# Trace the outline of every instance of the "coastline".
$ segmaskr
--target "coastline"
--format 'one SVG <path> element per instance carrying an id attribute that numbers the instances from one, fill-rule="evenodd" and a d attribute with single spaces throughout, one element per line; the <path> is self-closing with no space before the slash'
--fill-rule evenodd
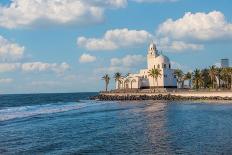
<path id="1" fill-rule="evenodd" d="M 230 91 L 216 91 L 212 92 L 194 91 L 182 91 L 180 92 L 173 92 L 153 93 L 140 93 L 142 92 L 134 93 L 121 93 L 103 92 L 99 93 L 99 95 L 91 97 L 90 99 L 94 100 L 107 101 L 124 101 L 131 100 L 129 101 L 138 100 L 156 100 L 175 101 L 195 101 L 193 100 L 202 101 L 232 101 L 232 92 Z"/>

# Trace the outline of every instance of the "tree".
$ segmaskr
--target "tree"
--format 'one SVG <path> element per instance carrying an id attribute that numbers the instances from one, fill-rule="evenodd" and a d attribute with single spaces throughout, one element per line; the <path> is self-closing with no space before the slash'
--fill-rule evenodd
<path id="1" fill-rule="evenodd" d="M 231 86 L 229 86 L 230 72 L 230 68 L 223 68 L 220 75 L 221 75 L 221 78 L 224 82 L 224 86 L 225 88 L 229 88 Z"/>
<path id="2" fill-rule="evenodd" d="M 161 70 L 157 68 L 155 70 L 155 79 L 157 83 L 157 87 L 158 85 L 158 78 L 161 77 L 162 73 L 161 75 Z"/>
<path id="3" fill-rule="evenodd" d="M 214 88 L 215 84 L 214 82 L 216 81 L 217 71 L 216 67 L 213 65 L 214 66 L 210 66 L 209 69 L 209 74 L 211 81 L 213 90 L 215 87 Z M 219 79 L 219 81 L 220 81 L 220 80 Z"/>
<path id="4" fill-rule="evenodd" d="M 218 88 L 222 87 L 221 86 L 221 80 L 222 68 L 216 68 L 216 78 L 218 78 Z"/>
<path id="5" fill-rule="evenodd" d="M 192 74 L 191 72 L 187 72 L 184 77 L 184 80 L 189 80 L 189 88 L 191 88 Z"/>
<path id="6" fill-rule="evenodd" d="M 230 87 L 232 91 L 232 67 L 230 68 L 229 69 L 230 81 Z"/>
<path id="7" fill-rule="evenodd" d="M 211 79 L 209 75 L 209 70 L 207 69 L 202 69 L 201 71 L 201 75 L 204 82 L 203 87 L 204 88 L 210 88 L 211 84 Z"/>
<path id="8" fill-rule="evenodd" d="M 102 78 L 105 82 L 105 90 L 108 91 L 108 87 L 110 79 L 109 75 L 107 74 L 105 74 Z"/>
<path id="9" fill-rule="evenodd" d="M 157 68 L 151 68 L 153 69 L 149 70 L 148 75 L 149 76 L 153 78 L 153 86 L 154 84 L 154 78 L 156 80 L 157 84 L 158 87 L 158 77 L 161 77 L 162 73 L 161 75 L 161 70 Z"/>
<path id="10" fill-rule="evenodd" d="M 122 74 L 118 72 L 117 71 L 114 75 L 115 82 L 118 82 L 118 90 L 120 87 L 120 79 L 122 75 Z"/>
<path id="11" fill-rule="evenodd" d="M 195 69 L 197 70 L 194 70 L 193 75 L 193 82 L 196 89 L 200 89 L 199 88 L 202 84 L 203 82 L 202 75 L 199 69 Z"/>
<path id="12" fill-rule="evenodd" d="M 132 73 L 128 73 L 124 76 L 127 77 Z"/>
<path id="13" fill-rule="evenodd" d="M 181 85 L 184 85 L 180 83 L 182 83 L 183 79 L 183 71 L 179 69 L 176 69 L 174 72 L 175 76 L 176 74 L 178 86 L 181 84 Z"/>
<path id="14" fill-rule="evenodd" d="M 153 84 L 154 86 L 155 73 L 155 68 L 152 68 L 152 69 L 148 71 L 148 76 L 152 77 L 153 79 Z"/>

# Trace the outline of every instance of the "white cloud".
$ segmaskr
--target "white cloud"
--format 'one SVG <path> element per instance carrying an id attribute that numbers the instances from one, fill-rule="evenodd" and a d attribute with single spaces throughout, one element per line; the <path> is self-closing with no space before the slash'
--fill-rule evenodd
<path id="1" fill-rule="evenodd" d="M 176 2 L 180 0 L 131 0 L 139 3 L 145 3 L 143 2 L 148 3 L 156 3 L 169 2 Z"/>
<path id="2" fill-rule="evenodd" d="M 125 72 L 129 71 L 129 69 L 127 68 L 122 68 L 118 66 L 110 66 L 108 67 L 100 67 L 95 69 L 94 72 L 98 74 L 99 73 L 102 75 L 107 73 L 108 74 L 112 74 L 118 72 L 122 72 L 120 73 Z"/>
<path id="3" fill-rule="evenodd" d="M 0 63 L 0 72 L 9 72 L 16 71 L 33 72 L 47 72 L 51 71 L 59 74 L 64 72 L 70 68 L 70 66 L 66 63 L 64 62 L 60 64 L 54 63 L 36 62 L 28 62 L 26 63 Z"/>
<path id="4" fill-rule="evenodd" d="M 0 63 L 0 72 L 3 72 L 1 73 L 6 72 L 11 72 L 16 70 L 20 67 L 20 63 Z"/>
<path id="5" fill-rule="evenodd" d="M 85 63 L 94 62 L 96 59 L 96 57 L 89 54 L 82 54 L 79 60 L 80 63 Z"/>
<path id="6" fill-rule="evenodd" d="M 191 40 L 208 41 L 217 39 L 221 39 L 232 38 L 232 24 L 227 21 L 226 20 L 223 13 L 222 13 L 218 11 L 211 11 L 213 12 L 205 13 L 200 12 L 194 14 L 190 12 L 186 13 L 183 17 L 176 20 L 170 19 L 167 20 L 159 26 L 157 33 L 158 36 L 164 37 L 168 37 L 175 40 Z"/>
<path id="7" fill-rule="evenodd" d="M 106 7 L 117 8 L 121 8 L 126 7 L 128 2 L 126 1 L 128 0 L 82 0 L 80 1 L 87 2 L 90 6 L 90 4 L 96 6 Z"/>
<path id="8" fill-rule="evenodd" d="M 120 29 L 108 30 L 104 35 L 102 38 L 91 38 L 79 37 L 77 40 L 78 47 L 79 46 L 85 48 L 90 51 L 111 50 L 115 50 L 121 48 L 136 46 L 139 44 L 143 44 L 146 42 L 147 42 L 152 39 L 152 35 L 146 31 L 142 30 L 129 30 L 126 28 L 122 29 Z"/>
<path id="9" fill-rule="evenodd" d="M 13 28 L 26 27 L 30 27 L 37 24 L 41 25 L 49 23 L 58 24 L 71 24 L 80 25 L 92 23 L 98 23 L 104 20 L 104 13 L 106 9 L 122 8 L 126 7 L 129 1 L 141 3 L 146 2 L 152 3 L 161 2 L 174 2 L 178 0 L 11 0 L 9 5 L 0 5 L 0 26 L 3 27 L 12 29 Z"/>
<path id="10" fill-rule="evenodd" d="M 126 55 L 125 57 L 121 58 L 112 58 L 111 61 L 111 66 L 117 66 L 132 67 L 137 66 L 144 62 L 145 62 L 146 58 L 144 56 L 140 55 Z"/>
<path id="11" fill-rule="evenodd" d="M 192 68 L 190 68 L 190 67 L 179 63 L 175 61 L 171 61 L 171 65 L 173 69 L 180 69 L 184 72 L 192 72 Z"/>
<path id="12" fill-rule="evenodd" d="M 190 43 L 186 43 L 182 41 L 173 41 L 169 47 L 167 47 L 176 51 L 191 50 L 200 50 L 204 48 L 203 45 L 194 44 Z"/>
<path id="13" fill-rule="evenodd" d="M 9 78 L 0 78 L 0 83 L 9 84 L 7 83 L 12 83 L 13 81 L 13 79 Z"/>
<path id="14" fill-rule="evenodd" d="M 65 24 L 72 24 L 74 23 L 78 25 L 101 22 L 104 17 L 104 10 L 107 8 L 119 8 L 127 6 L 127 0 L 12 0 L 10 5 L 4 6 L 0 6 L 0 26 L 7 28 L 29 27 L 35 24 L 44 24 L 48 23 Z"/>
<path id="15" fill-rule="evenodd" d="M 232 24 L 227 21 L 222 13 L 218 11 L 211 11 L 213 12 L 205 13 L 199 12 L 194 14 L 189 12 L 185 14 L 182 18 L 176 19 L 178 20 L 169 19 L 160 25 L 156 32 L 156 36 L 155 37 L 159 46 L 163 49 L 170 51 L 176 52 L 185 51 L 183 52 L 190 51 L 196 51 L 204 49 L 204 42 L 208 41 L 217 40 L 223 40 L 227 39 L 232 38 Z"/>
<path id="16" fill-rule="evenodd" d="M 9 61 L 16 61 L 22 58 L 24 53 L 25 48 L 24 47 L 17 44 L 18 43 L 13 43 L 9 41 L 0 35 L 0 61 L 4 62 Z"/>
<path id="17" fill-rule="evenodd" d="M 134 71 L 134 69 L 140 65 L 145 62 L 146 58 L 144 56 L 140 55 L 126 55 L 125 57 L 119 58 L 112 58 L 110 61 L 110 66 L 108 67 L 100 67 L 96 69 L 95 68 L 95 73 L 102 73 L 100 74 L 110 73 L 112 74 L 116 72 L 120 72 L 124 74 Z"/>
<path id="18" fill-rule="evenodd" d="M 66 63 L 64 62 L 60 64 L 55 63 L 51 63 L 37 62 L 30 62 L 28 63 L 23 63 L 21 66 L 22 71 L 29 72 L 37 72 L 52 71 L 56 73 L 62 73 L 71 67 Z"/>
<path id="19" fill-rule="evenodd" d="M 139 46 L 149 42 L 153 39 L 159 47 L 164 50 L 168 50 L 170 52 L 174 52 L 187 51 L 185 50 L 191 51 L 195 51 L 203 49 L 204 47 L 203 45 L 194 43 L 190 43 L 183 41 L 170 39 L 169 35 L 166 37 L 154 36 L 150 33 L 144 30 L 129 30 L 126 28 L 122 29 L 118 29 L 110 30 L 106 31 L 106 32 L 102 38 L 92 38 L 80 37 L 77 39 L 77 43 L 79 47 L 82 47 L 90 51 L 109 51 L 116 50 L 124 48 L 138 47 Z"/>
<path id="20" fill-rule="evenodd" d="M 161 38 L 157 39 L 157 43 L 160 48 L 160 49 L 167 50 L 169 52 L 181 52 L 186 51 L 184 52 L 189 51 L 196 51 L 204 49 L 204 46 L 202 44 L 198 44 L 190 43 L 183 41 L 179 41 L 171 40 L 167 37 L 165 38 Z"/>
<path id="21" fill-rule="evenodd" d="M 90 51 L 105 50 L 116 50 L 118 48 L 117 45 L 113 42 L 109 40 L 100 39 L 92 38 L 89 39 L 84 37 L 79 37 L 77 41 L 78 46 L 83 47 L 86 49 Z"/>
<path id="22" fill-rule="evenodd" d="M 61 83 L 57 81 L 32 81 L 30 84 L 30 86 L 34 86 L 35 88 L 40 87 L 45 87 L 43 86 L 49 87 L 62 86 L 62 83 Z"/>

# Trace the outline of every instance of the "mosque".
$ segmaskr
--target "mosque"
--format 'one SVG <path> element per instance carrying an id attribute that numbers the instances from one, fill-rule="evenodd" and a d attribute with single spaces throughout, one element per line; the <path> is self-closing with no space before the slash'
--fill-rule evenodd
<path id="1" fill-rule="evenodd" d="M 158 51 L 155 44 L 151 43 L 149 46 L 148 50 L 147 59 L 147 69 L 142 69 L 136 74 L 129 74 L 129 75 L 125 77 L 121 77 L 117 82 L 116 80 L 116 89 L 140 89 L 159 88 L 177 88 L 177 80 L 175 75 L 174 74 L 174 69 L 170 68 L 172 67 L 169 58 L 158 52 Z M 159 76 L 157 80 L 153 81 L 153 77 L 149 76 L 149 71 L 154 68 L 156 68 L 160 69 L 161 76 Z"/>

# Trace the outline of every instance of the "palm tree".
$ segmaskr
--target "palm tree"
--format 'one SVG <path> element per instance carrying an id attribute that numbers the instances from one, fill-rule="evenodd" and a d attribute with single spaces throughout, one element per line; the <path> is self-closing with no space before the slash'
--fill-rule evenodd
<path id="1" fill-rule="evenodd" d="M 227 74 L 228 74 L 228 88 L 230 87 L 232 89 L 232 67 L 227 68 Z M 230 81 L 230 84 L 229 84 L 229 81 Z M 230 80 L 229 80 L 230 79 Z"/>
<path id="2" fill-rule="evenodd" d="M 211 66 L 209 68 L 209 74 L 211 81 L 212 87 L 214 90 L 214 84 L 215 86 L 214 81 L 216 81 L 217 71 L 216 67 L 215 66 L 215 65 Z M 219 79 L 219 81 L 220 81 L 220 80 Z"/>
<path id="3" fill-rule="evenodd" d="M 220 75 L 221 75 L 221 79 L 225 82 L 224 84 L 225 88 L 229 88 L 229 84 L 230 74 L 230 68 L 223 68 Z"/>
<path id="4" fill-rule="evenodd" d="M 105 90 L 107 91 L 108 90 L 108 86 L 109 84 L 110 78 L 108 74 L 105 74 L 102 78 L 105 82 Z"/>
<path id="5" fill-rule="evenodd" d="M 180 85 L 180 84 L 183 80 L 183 71 L 179 69 L 176 69 L 174 72 L 175 76 L 176 74 L 178 86 Z M 183 85 L 183 84 L 182 83 L 182 85 Z"/>
<path id="6" fill-rule="evenodd" d="M 204 78 L 202 74 L 200 74 L 199 82 L 199 86 L 200 88 L 204 88 L 205 84 Z"/>
<path id="7" fill-rule="evenodd" d="M 157 68 L 152 68 L 150 71 L 149 69 L 148 76 L 151 76 L 153 79 L 153 86 L 154 84 L 154 78 L 156 80 L 157 84 L 158 87 L 158 77 L 161 77 L 162 73 L 161 75 L 161 70 Z"/>
<path id="8" fill-rule="evenodd" d="M 222 68 L 216 68 L 216 75 L 218 79 L 218 88 L 222 87 L 221 86 L 221 80 Z"/>
<path id="9" fill-rule="evenodd" d="M 191 72 L 187 72 L 184 77 L 184 80 L 189 80 L 189 88 L 191 88 L 192 74 Z"/>
<path id="10" fill-rule="evenodd" d="M 202 69 L 201 72 L 202 78 L 204 82 L 203 88 L 206 88 L 204 89 L 209 88 L 211 87 L 211 79 L 209 75 L 209 69 Z"/>
<path id="11" fill-rule="evenodd" d="M 155 79 L 157 83 L 157 87 L 158 85 L 158 78 L 161 77 L 162 73 L 161 75 L 161 70 L 157 68 L 155 70 Z"/>
<path id="12" fill-rule="evenodd" d="M 202 84 L 203 82 L 202 75 L 199 69 L 195 69 L 197 70 L 194 70 L 193 77 L 193 82 L 194 84 L 196 89 L 200 89 L 199 88 Z"/>
<path id="13" fill-rule="evenodd" d="M 124 76 L 127 77 L 132 73 L 128 73 Z"/>
<path id="14" fill-rule="evenodd" d="M 155 73 L 155 68 L 152 68 L 152 69 L 148 71 L 148 76 L 152 77 L 153 79 L 153 84 L 154 86 Z"/>
<path id="15" fill-rule="evenodd" d="M 232 66 L 230 69 L 229 67 L 229 71 L 230 79 L 231 79 L 230 84 L 231 86 L 230 87 L 232 91 Z"/>
<path id="16" fill-rule="evenodd" d="M 120 86 L 120 81 L 119 81 L 122 76 L 122 74 L 118 72 L 117 71 L 114 75 L 115 82 L 118 82 L 118 88 L 117 86 L 118 90 Z"/>

